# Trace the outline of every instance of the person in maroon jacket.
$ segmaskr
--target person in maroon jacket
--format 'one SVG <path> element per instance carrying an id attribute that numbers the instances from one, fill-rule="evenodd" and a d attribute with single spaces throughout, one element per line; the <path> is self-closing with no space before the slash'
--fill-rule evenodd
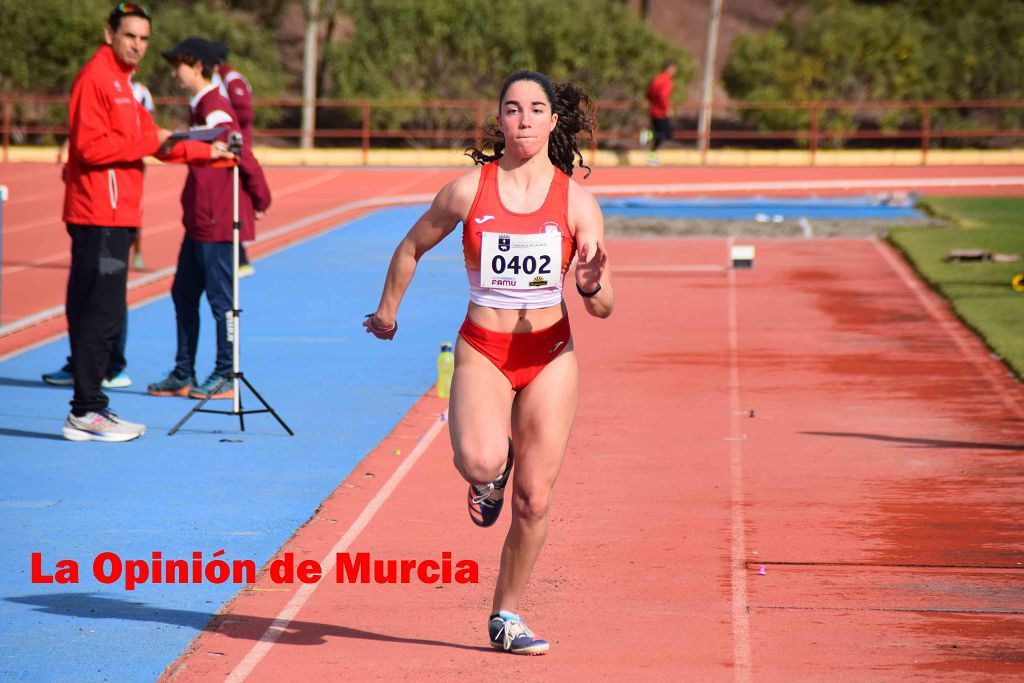
<path id="1" fill-rule="evenodd" d="M 252 87 L 248 80 L 239 72 L 227 62 L 229 49 L 225 42 L 217 41 L 212 41 L 213 55 L 217 61 L 212 80 L 220 89 L 222 94 L 230 101 L 235 111 L 237 120 L 243 136 L 244 145 L 251 148 L 253 143 L 253 134 L 254 112 Z"/>
<path id="2" fill-rule="evenodd" d="M 172 289 L 177 325 L 177 351 L 174 370 L 164 379 L 148 386 L 148 394 L 159 396 L 190 396 L 194 398 L 233 398 L 233 385 L 227 382 L 217 394 L 210 394 L 233 370 L 232 348 L 227 335 L 227 316 L 232 306 L 233 231 L 233 171 L 229 168 L 191 168 L 181 198 L 185 231 Z M 215 58 L 212 43 L 198 37 L 190 37 L 162 55 L 172 64 L 174 77 L 180 86 L 191 94 L 191 128 L 223 128 L 222 139 L 240 129 L 233 108 L 211 79 Z M 253 240 L 255 231 L 254 222 L 269 208 L 271 197 L 262 170 L 249 148 L 243 145 L 240 160 L 239 218 L 241 225 L 240 240 Z M 201 386 L 195 382 L 195 358 L 199 335 L 199 302 L 204 290 L 216 322 L 217 350 L 215 368 Z"/>
<path id="3" fill-rule="evenodd" d="M 169 146 L 170 131 L 156 127 L 150 114 L 134 98 L 129 78 L 146 53 L 151 30 L 150 16 L 139 4 L 121 3 L 109 14 L 104 43 L 76 76 L 69 102 L 69 159 L 64 171 L 65 187 L 63 218 L 73 244 L 66 305 L 70 342 L 74 395 L 62 432 L 66 439 L 77 441 L 129 441 L 144 434 L 145 426 L 123 420 L 111 411 L 101 385 L 116 340 L 124 326 L 129 250 L 142 219 L 143 156 L 157 155 L 166 160 L 193 163 L 233 157 L 225 148 L 192 141 Z"/>
<path id="4" fill-rule="evenodd" d="M 673 135 L 673 129 L 670 114 L 670 102 L 674 84 L 673 79 L 676 73 L 676 67 L 672 62 L 667 62 L 662 66 L 662 71 L 651 80 L 645 94 L 648 102 L 653 134 L 653 138 L 651 150 L 651 159 L 655 160 L 654 154 L 663 142 L 671 139 Z"/>
<path id="5" fill-rule="evenodd" d="M 251 84 L 245 77 L 227 62 L 229 49 L 226 43 L 219 41 L 212 41 L 213 55 L 217 61 L 212 80 L 219 88 L 222 94 L 232 103 L 242 135 L 244 146 L 252 150 L 254 114 L 253 97 Z M 249 260 L 244 243 L 240 245 L 240 258 L 239 277 L 245 277 L 254 274 L 255 270 Z"/>

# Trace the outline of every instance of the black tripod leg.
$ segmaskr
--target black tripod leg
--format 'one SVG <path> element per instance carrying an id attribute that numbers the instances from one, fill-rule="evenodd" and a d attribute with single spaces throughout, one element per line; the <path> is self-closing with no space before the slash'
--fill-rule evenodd
<path id="1" fill-rule="evenodd" d="M 288 433 L 289 435 L 294 436 L 294 433 L 282 419 L 244 376 L 240 374 L 240 378 L 262 404 L 275 418 Z"/>
<path id="2" fill-rule="evenodd" d="M 212 396 L 218 392 L 228 380 L 226 379 L 219 384 L 188 413 L 168 432 L 168 436 L 175 434 L 182 425 L 186 422 L 196 413 L 200 411 L 207 402 L 211 400 Z"/>
<path id="3" fill-rule="evenodd" d="M 174 435 L 182 425 L 186 422 L 206 404 L 211 399 L 208 397 L 203 399 L 190 411 L 168 432 L 168 436 Z"/>

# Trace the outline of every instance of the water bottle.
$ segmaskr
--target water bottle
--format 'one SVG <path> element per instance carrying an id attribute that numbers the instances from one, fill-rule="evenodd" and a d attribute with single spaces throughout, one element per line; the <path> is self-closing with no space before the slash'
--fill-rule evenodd
<path id="1" fill-rule="evenodd" d="M 447 398 L 450 394 L 450 390 L 454 369 L 454 357 L 452 344 L 448 343 L 441 344 L 441 350 L 437 360 L 437 369 L 438 373 L 437 388 L 438 397 Z"/>

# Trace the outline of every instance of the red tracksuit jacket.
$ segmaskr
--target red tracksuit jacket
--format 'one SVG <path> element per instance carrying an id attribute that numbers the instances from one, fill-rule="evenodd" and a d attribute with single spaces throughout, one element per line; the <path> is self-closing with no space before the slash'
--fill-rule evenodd
<path id="1" fill-rule="evenodd" d="M 63 222 L 74 224 L 119 227 L 140 227 L 142 218 L 143 157 L 156 154 L 159 147 L 157 128 L 150 114 L 135 100 L 129 80 L 132 68 L 119 62 L 111 48 L 104 44 L 79 72 L 73 85 L 69 105 L 69 161 L 64 171 L 65 187 Z M 199 162 L 210 159 L 209 147 L 203 142 L 178 143 L 170 153 L 159 157 L 168 161 Z"/>
<path id="2" fill-rule="evenodd" d="M 671 96 L 673 88 L 673 77 L 664 71 L 652 79 L 645 94 L 649 104 L 650 117 L 660 119 L 668 117 Z"/>
<path id="3" fill-rule="evenodd" d="M 189 173 L 181 198 L 184 226 L 190 237 L 197 242 L 227 242 L 233 240 L 232 172 L 231 168 L 189 166 Z M 240 167 L 239 197 L 240 241 L 251 241 L 255 238 L 254 211 L 265 211 L 271 203 L 271 195 L 261 168 L 248 146 L 243 144 Z M 226 141 L 230 131 L 240 131 L 234 110 L 217 86 L 212 84 L 192 99 L 192 115 L 190 121 L 191 127 L 224 127 L 224 133 L 217 139 Z"/>

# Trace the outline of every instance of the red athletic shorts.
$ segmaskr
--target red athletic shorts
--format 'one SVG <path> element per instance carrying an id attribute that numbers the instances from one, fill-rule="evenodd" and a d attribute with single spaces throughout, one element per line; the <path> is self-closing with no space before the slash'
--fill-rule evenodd
<path id="1" fill-rule="evenodd" d="M 485 356 L 506 376 L 514 390 L 518 391 L 525 387 L 555 358 L 569 345 L 571 333 L 568 317 L 564 317 L 552 326 L 534 332 L 514 334 L 491 331 L 476 324 L 467 317 L 462 326 L 459 333 L 468 344 Z"/>

